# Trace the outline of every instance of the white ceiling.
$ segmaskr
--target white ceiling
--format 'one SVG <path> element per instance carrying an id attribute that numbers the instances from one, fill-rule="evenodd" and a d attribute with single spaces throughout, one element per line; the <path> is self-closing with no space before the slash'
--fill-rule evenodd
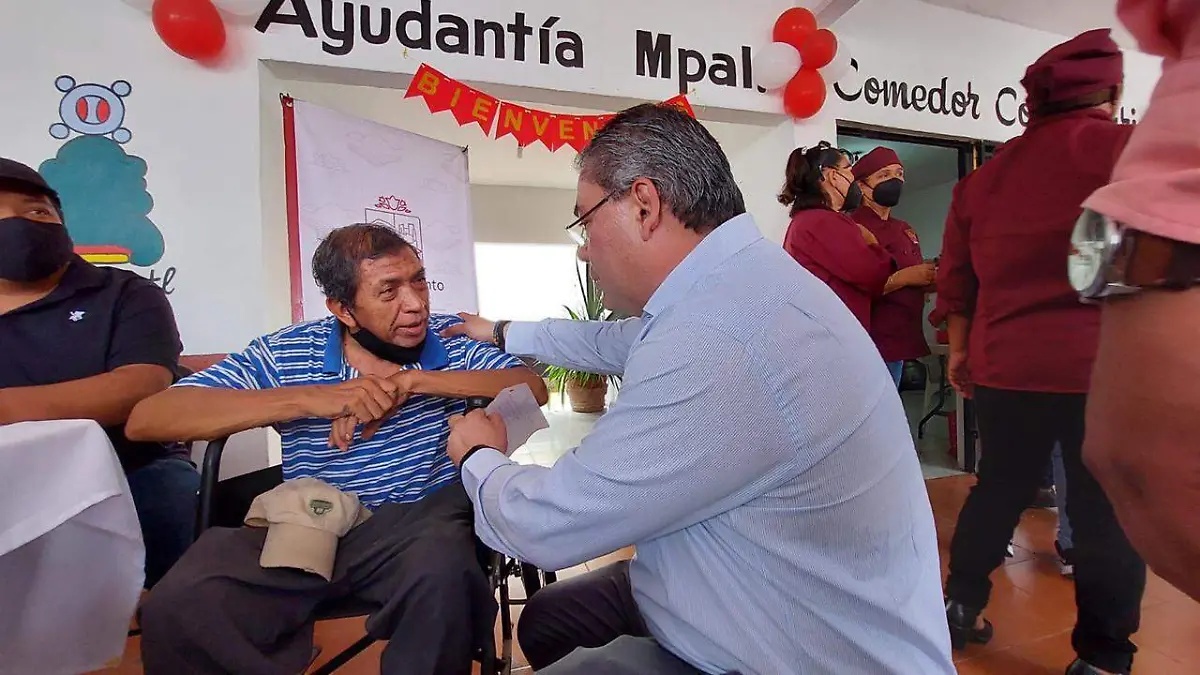
<path id="1" fill-rule="evenodd" d="M 1124 48 L 1137 49 L 1136 42 L 1117 20 L 1115 10 L 1116 0 L 923 0 L 928 3 L 951 9 L 993 18 L 1024 26 L 1070 37 L 1091 29 L 1113 27 L 1113 37 Z"/>

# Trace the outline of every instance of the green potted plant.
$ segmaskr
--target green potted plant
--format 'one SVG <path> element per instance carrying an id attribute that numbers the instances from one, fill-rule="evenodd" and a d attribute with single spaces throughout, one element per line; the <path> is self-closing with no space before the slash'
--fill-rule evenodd
<path id="1" fill-rule="evenodd" d="M 552 365 L 545 370 L 545 377 L 551 390 L 568 397 L 573 411 L 581 413 L 599 413 L 605 410 L 608 390 L 610 380 L 614 386 L 619 386 L 619 377 L 579 371 Z M 577 274 L 583 301 L 582 309 L 577 310 L 568 306 L 564 307 L 570 319 L 580 321 L 611 321 L 619 318 L 615 313 L 604 308 L 602 291 L 597 287 L 590 274 L 590 270 L 585 263 L 582 270 L 577 264 Z"/>

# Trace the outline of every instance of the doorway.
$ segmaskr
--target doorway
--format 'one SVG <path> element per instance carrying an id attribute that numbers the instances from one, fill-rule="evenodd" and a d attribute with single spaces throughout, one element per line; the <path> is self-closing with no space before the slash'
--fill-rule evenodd
<path id="1" fill-rule="evenodd" d="M 905 188 L 902 200 L 892 211 L 893 216 L 908 223 L 916 234 L 925 260 L 931 260 L 940 257 L 945 224 L 955 185 L 994 153 L 997 144 L 979 140 L 920 134 L 843 122 L 839 123 L 837 142 L 855 161 L 878 146 L 888 147 L 896 152 L 905 168 Z M 901 384 L 901 396 L 926 477 L 931 478 L 974 471 L 976 458 L 971 406 L 956 395 L 945 379 L 945 363 L 948 350 L 937 330 L 927 320 L 936 302 L 936 294 L 929 294 L 919 319 L 932 353 L 923 359 L 906 363 Z"/>

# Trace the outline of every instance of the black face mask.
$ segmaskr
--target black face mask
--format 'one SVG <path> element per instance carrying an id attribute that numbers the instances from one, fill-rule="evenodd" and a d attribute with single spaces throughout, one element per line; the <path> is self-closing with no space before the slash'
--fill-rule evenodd
<path id="1" fill-rule="evenodd" d="M 857 182 L 852 182 L 846 194 L 844 202 L 841 211 L 847 213 L 855 211 L 862 205 L 863 194 Z"/>
<path id="2" fill-rule="evenodd" d="M 425 341 L 413 347 L 402 347 L 383 340 L 368 330 L 360 324 L 359 330 L 349 333 L 360 346 L 378 358 L 400 365 L 408 365 L 418 362 L 424 349 Z"/>
<path id="3" fill-rule="evenodd" d="M 897 178 L 893 178 L 880 183 L 873 188 L 874 203 L 886 208 L 894 207 L 899 204 L 904 185 L 904 180 Z"/>
<path id="4" fill-rule="evenodd" d="M 46 279 L 71 261 L 73 253 L 73 244 L 64 224 L 38 222 L 20 217 L 0 218 L 0 279 L 18 282 L 30 282 Z"/>

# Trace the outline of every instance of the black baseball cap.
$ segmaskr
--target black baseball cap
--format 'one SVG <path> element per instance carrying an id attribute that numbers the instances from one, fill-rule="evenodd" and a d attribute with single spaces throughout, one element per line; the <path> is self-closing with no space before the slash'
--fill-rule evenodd
<path id="1" fill-rule="evenodd" d="M 23 188 L 34 194 L 48 196 L 61 214 L 61 202 L 58 194 L 37 171 L 26 165 L 11 159 L 0 157 L 0 190 L 6 187 Z"/>

